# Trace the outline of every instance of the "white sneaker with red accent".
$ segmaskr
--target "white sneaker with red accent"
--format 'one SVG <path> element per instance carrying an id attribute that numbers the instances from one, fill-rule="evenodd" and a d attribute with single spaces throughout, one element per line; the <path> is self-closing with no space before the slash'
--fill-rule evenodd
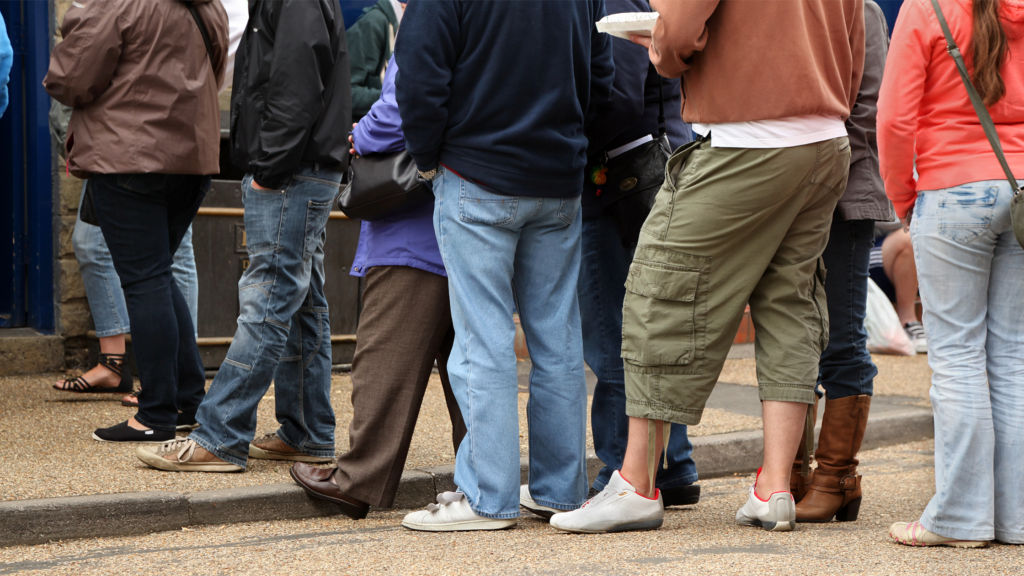
<path id="1" fill-rule="evenodd" d="M 747 502 L 738 511 L 736 515 L 736 522 L 741 525 L 761 527 L 769 531 L 790 531 L 794 530 L 796 523 L 795 503 L 792 494 L 786 491 L 772 493 L 767 500 L 763 500 L 757 495 L 756 490 L 757 480 L 750 488 Z M 757 476 L 762 472 L 758 469 Z"/>
<path id="2" fill-rule="evenodd" d="M 615 471 L 604 489 L 577 510 L 555 514 L 550 518 L 550 525 L 563 531 L 581 533 L 608 533 L 657 529 L 663 525 L 664 511 L 660 491 L 656 491 L 654 499 L 639 495 L 633 486 Z"/>

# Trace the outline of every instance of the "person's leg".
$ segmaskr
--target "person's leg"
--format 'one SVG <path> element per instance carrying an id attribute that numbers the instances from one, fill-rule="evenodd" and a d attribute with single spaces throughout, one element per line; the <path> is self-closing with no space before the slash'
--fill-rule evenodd
<path id="1" fill-rule="evenodd" d="M 435 274 L 406 266 L 371 267 L 367 273 L 352 373 L 353 390 L 352 394 L 353 418 L 349 430 L 349 450 L 340 456 L 334 478 L 342 493 L 372 506 L 387 508 L 393 504 L 435 358 L 451 327 L 446 278 Z"/>
<path id="2" fill-rule="evenodd" d="M 987 320 L 990 316 L 988 290 L 996 238 L 989 228 L 997 189 L 976 182 L 949 190 L 919 193 L 911 228 L 924 312 L 924 320 L 929 336 L 929 364 L 933 371 L 930 395 L 935 419 L 935 493 L 919 521 L 926 530 L 943 537 L 972 541 L 986 541 L 994 538 L 994 455 L 996 444 L 986 358 Z M 957 201 L 946 203 L 945 199 L 952 195 Z"/>
<path id="3" fill-rule="evenodd" d="M 443 339 L 436 356 L 436 362 L 452 427 L 452 433 L 453 453 L 457 454 L 462 441 L 468 430 L 455 394 L 452 388 L 447 367 L 454 343 L 455 334 L 454 329 L 451 325 L 451 315 L 446 293 L 446 303 L 444 307 L 447 314 L 447 323 L 449 328 Z"/>
<path id="4" fill-rule="evenodd" d="M 894 286 L 896 298 L 895 309 L 902 325 L 917 322 L 916 305 L 918 293 L 918 277 L 911 237 L 905 230 L 901 229 L 888 235 L 882 245 L 883 267 L 886 275 Z"/>
<path id="5" fill-rule="evenodd" d="M 1024 353 L 1024 306 L 1020 306 L 1022 287 L 1024 283 L 1024 251 L 1016 240 L 1012 229 L 1007 229 L 999 235 L 994 254 L 989 283 L 986 352 L 988 377 L 995 435 L 994 470 L 995 477 L 994 522 L 995 539 L 1005 543 L 1024 544 L 1024 492 L 1021 488 L 1021 480 L 1024 476 Z M 999 191 L 1001 196 L 1009 196 L 1007 185 Z"/>
<path id="6" fill-rule="evenodd" d="M 306 300 L 313 272 L 315 254 L 323 242 L 320 237 L 326 225 L 342 174 L 321 170 L 313 177 L 313 169 L 304 168 L 295 174 L 285 190 L 258 190 L 252 187 L 250 174 L 243 181 L 247 246 L 250 263 L 239 282 L 239 314 L 238 328 L 227 355 L 197 415 L 201 427 L 188 437 L 221 461 L 244 467 L 256 427 L 256 408 L 275 376 L 296 314 Z M 286 387 L 298 384 L 280 378 L 274 383 L 278 394 Z M 196 451 L 202 459 L 205 452 Z"/>
<path id="7" fill-rule="evenodd" d="M 280 425 L 275 437 L 289 449 L 313 457 L 333 460 L 335 453 L 335 417 L 330 397 L 332 353 L 328 303 L 324 293 L 324 253 L 325 229 L 309 228 L 305 243 L 315 246 L 308 290 L 303 304 L 293 316 L 290 334 L 274 378 L 276 417 Z"/>
<path id="8" fill-rule="evenodd" d="M 604 465 L 592 484 L 595 490 L 603 490 L 613 471 L 621 469 L 628 441 L 629 419 L 626 415 L 625 385 L 621 355 L 622 335 L 622 304 L 625 294 L 624 286 L 632 258 L 632 251 L 623 247 L 613 220 L 606 216 L 584 219 L 581 241 L 582 251 L 580 276 L 577 288 L 582 326 L 584 359 L 598 378 L 592 400 L 591 423 L 595 452 Z M 656 487 L 666 489 L 691 484 L 697 480 L 697 471 L 691 456 L 692 450 L 685 425 L 672 424 L 668 454 L 669 469 L 658 468 Z"/>
<path id="9" fill-rule="evenodd" d="M 186 301 L 191 317 L 192 323 L 198 332 L 198 280 L 192 240 L 192 229 L 190 225 L 183 237 L 174 255 L 172 263 L 172 271 L 176 282 Z"/>

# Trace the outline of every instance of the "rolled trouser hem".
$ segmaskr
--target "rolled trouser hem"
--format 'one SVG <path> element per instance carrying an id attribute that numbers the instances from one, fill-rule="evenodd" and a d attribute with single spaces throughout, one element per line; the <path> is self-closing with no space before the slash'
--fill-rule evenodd
<path id="1" fill-rule="evenodd" d="M 1024 544 L 1024 533 L 1019 532 L 1013 533 L 996 530 L 995 533 L 995 540 L 1003 543 L 1016 545 L 1020 545 Z"/>
<path id="2" fill-rule="evenodd" d="M 938 524 L 925 516 L 921 516 L 920 522 L 924 528 L 937 535 L 947 538 L 970 541 L 990 541 L 994 539 L 994 535 L 992 530 L 964 530 L 962 528 Z"/>
<path id="3" fill-rule="evenodd" d="M 682 408 L 658 402 L 633 400 L 627 399 L 626 404 L 626 412 L 629 417 L 649 419 L 687 425 L 696 425 L 700 423 L 703 410 Z"/>
<path id="4" fill-rule="evenodd" d="M 242 458 L 235 454 L 218 447 L 214 447 L 213 444 L 200 437 L 195 433 L 189 435 L 188 439 L 192 440 L 218 458 L 228 463 L 242 467 L 244 470 L 247 466 L 247 458 Z"/>
<path id="5" fill-rule="evenodd" d="M 277 437 L 286 445 L 292 449 L 307 455 L 326 458 L 335 458 L 335 452 L 333 444 L 328 447 L 324 446 L 312 445 L 295 443 L 289 440 L 283 433 L 283 428 L 276 432 Z"/>
<path id="6" fill-rule="evenodd" d="M 115 336 L 127 334 L 132 330 L 128 327 L 110 330 L 102 331 L 103 332 L 97 331 L 96 334 L 97 338 L 102 338 Z"/>
<path id="7" fill-rule="evenodd" d="M 805 384 L 799 383 L 759 382 L 759 397 L 762 402 L 767 401 L 789 402 L 809 404 L 814 404 L 815 400 L 815 383 Z"/>
<path id="8" fill-rule="evenodd" d="M 479 516 L 491 519 L 505 520 L 506 519 L 517 519 L 520 515 L 518 511 L 512 513 L 492 514 L 481 512 L 471 505 L 473 512 Z"/>
<path id="9" fill-rule="evenodd" d="M 556 503 L 549 501 L 544 500 L 534 499 L 535 502 L 539 504 L 547 507 L 554 508 L 559 510 L 570 511 L 578 509 L 585 501 L 578 504 L 572 505 Z"/>

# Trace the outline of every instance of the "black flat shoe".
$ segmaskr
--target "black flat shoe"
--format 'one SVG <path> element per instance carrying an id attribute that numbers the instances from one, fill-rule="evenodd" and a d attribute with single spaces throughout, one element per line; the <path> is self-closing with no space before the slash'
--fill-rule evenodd
<path id="1" fill-rule="evenodd" d="M 197 429 L 200 425 L 197 421 L 194 415 L 188 416 L 181 412 L 177 413 L 177 418 L 176 431 L 189 431 Z"/>
<path id="2" fill-rule="evenodd" d="M 54 389 L 59 391 L 77 393 L 98 393 L 127 394 L 133 391 L 134 382 L 130 371 L 125 364 L 126 358 L 124 354 L 104 354 L 100 353 L 98 365 L 103 366 L 121 378 L 121 383 L 115 387 L 99 387 L 91 384 L 80 376 L 73 379 L 65 379 L 60 386 L 54 385 Z"/>
<path id="3" fill-rule="evenodd" d="M 165 443 L 175 440 L 176 436 L 174 431 L 143 430 L 137 430 L 129 426 L 127 421 L 111 427 L 98 429 L 93 434 L 94 439 L 102 442 L 123 443 Z"/>
<path id="4" fill-rule="evenodd" d="M 696 484 L 691 484 L 683 486 L 661 490 L 664 507 L 677 506 L 694 505 L 698 503 L 700 499 L 700 485 Z"/>

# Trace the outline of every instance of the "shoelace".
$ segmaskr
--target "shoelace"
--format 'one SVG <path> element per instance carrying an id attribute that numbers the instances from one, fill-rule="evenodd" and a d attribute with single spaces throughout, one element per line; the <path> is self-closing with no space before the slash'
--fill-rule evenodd
<path id="1" fill-rule="evenodd" d="M 257 439 L 252 442 L 253 444 L 257 445 L 277 439 L 276 431 L 271 433 L 268 433 Z"/>
<path id="2" fill-rule="evenodd" d="M 457 492 L 444 492 L 436 496 L 437 504 L 428 504 L 426 508 L 429 512 L 435 512 L 450 504 L 461 501 L 464 497 L 464 494 Z"/>
<path id="3" fill-rule="evenodd" d="M 177 462 L 188 462 L 193 456 L 198 444 L 190 439 L 183 439 L 166 443 L 159 446 L 157 450 L 157 455 L 164 455 L 172 453 L 176 453 Z"/>

